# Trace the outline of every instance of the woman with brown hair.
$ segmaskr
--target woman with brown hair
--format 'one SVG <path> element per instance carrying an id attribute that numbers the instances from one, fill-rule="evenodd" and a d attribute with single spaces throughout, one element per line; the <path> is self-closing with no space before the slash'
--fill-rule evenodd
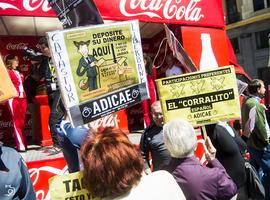
<path id="1" fill-rule="evenodd" d="M 119 200 L 123 199 L 130 200 L 128 199 L 137 200 L 146 199 L 165 200 L 163 199 L 178 200 L 185 199 L 184 195 L 174 179 L 167 171 L 157 171 L 147 176 L 143 174 L 143 160 L 136 148 L 129 140 L 127 136 L 119 129 L 111 128 L 105 128 L 104 130 L 98 132 L 91 138 L 86 139 L 81 149 L 81 155 L 84 166 L 84 178 L 86 187 L 93 196 L 100 197 L 104 199 L 115 199 Z"/>
<path id="2" fill-rule="evenodd" d="M 8 105 L 11 115 L 13 123 L 14 135 L 15 140 L 17 149 L 19 151 L 26 151 L 26 146 L 24 140 L 23 132 L 25 125 L 25 118 L 27 102 L 26 99 L 26 95 L 23 86 L 24 78 L 23 74 L 18 71 L 19 61 L 17 56 L 10 54 L 6 56 L 5 60 L 5 64 L 8 70 L 9 75 L 13 84 L 17 91 L 18 95 L 17 97 L 8 100 Z"/>

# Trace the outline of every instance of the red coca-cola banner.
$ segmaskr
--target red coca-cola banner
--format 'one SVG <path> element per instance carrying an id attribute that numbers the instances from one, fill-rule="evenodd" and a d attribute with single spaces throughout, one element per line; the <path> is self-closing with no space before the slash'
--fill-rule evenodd
<path id="1" fill-rule="evenodd" d="M 4 59 L 7 54 L 13 54 L 18 56 L 19 58 L 19 69 L 26 77 L 29 73 L 31 68 L 31 63 L 24 55 L 23 48 L 28 47 L 33 48 L 31 49 L 36 49 L 36 47 L 40 38 L 41 37 L 29 36 L 0 36 L 0 54 Z"/>
<path id="2" fill-rule="evenodd" d="M 52 177 L 58 175 L 62 175 L 66 173 L 68 173 L 66 163 L 63 157 L 62 157 L 50 159 L 31 161 L 26 163 L 28 168 L 28 169 L 33 185 L 36 192 L 36 199 L 41 200 L 50 200 L 49 188 L 49 184 L 48 180 Z"/>
<path id="3" fill-rule="evenodd" d="M 95 0 L 96 5 L 104 19 L 117 20 L 122 20 L 139 19 L 140 21 L 176 24 L 181 24 L 199 26 L 203 26 L 224 28 L 225 26 L 224 15 L 222 7 L 222 1 L 220 0 L 211 1 L 207 0 Z M 18 1 L 10 0 L 0 0 L 0 15 L 33 16 L 48 16 L 50 17 L 55 16 L 47 0 L 22 0 Z"/>
<path id="4" fill-rule="evenodd" d="M 18 1 L 10 0 L 0 0 L 0 17 L 1 15 L 14 16 L 38 16 L 55 17 L 55 15 L 49 4 L 47 0 L 16 0 Z"/>

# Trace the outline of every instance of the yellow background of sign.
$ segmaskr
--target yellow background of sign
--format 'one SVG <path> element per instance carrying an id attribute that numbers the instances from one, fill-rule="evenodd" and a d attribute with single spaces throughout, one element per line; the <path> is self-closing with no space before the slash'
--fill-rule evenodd
<path id="1" fill-rule="evenodd" d="M 90 27 L 87 29 L 75 29 L 64 33 L 64 35 L 66 46 L 66 50 L 69 56 L 71 68 L 80 103 L 95 97 L 132 85 L 140 83 L 139 81 L 133 46 L 133 38 L 131 24 L 125 24 L 120 25 L 102 26 Z M 98 61 L 97 65 L 97 89 L 89 91 L 88 89 L 84 90 L 79 86 L 81 85 L 87 84 L 87 72 L 82 76 L 77 76 L 76 71 L 80 60 L 82 56 L 78 51 L 76 46 L 72 43 L 75 41 L 86 41 L 90 39 L 90 43 L 88 47 L 89 52 L 88 54 L 95 57 Z M 109 42 L 105 39 L 113 36 L 104 37 L 95 39 L 92 35 L 102 33 L 107 33 L 120 30 L 124 39 Z M 93 52 L 94 49 L 103 49 L 107 52 L 106 54 L 94 56 Z M 115 57 L 115 62 L 113 58 L 112 45 L 114 45 Z M 93 43 L 100 39 L 100 43 Z"/>
<path id="2" fill-rule="evenodd" d="M 50 195 L 52 200 L 60 200 L 77 199 L 72 197 L 80 196 L 84 195 L 84 199 L 96 200 L 100 200 L 100 198 L 88 198 L 90 195 L 87 189 L 84 189 L 80 186 L 82 189 L 74 191 L 72 191 L 73 189 L 73 185 L 79 186 L 77 185 L 79 184 L 73 184 L 74 180 L 79 180 L 80 184 L 83 176 L 83 173 L 81 172 L 77 172 L 75 173 L 67 174 L 59 176 L 55 176 L 49 179 L 49 185 Z M 69 193 L 66 188 L 66 187 L 65 181 L 70 181 L 69 187 L 70 191 Z"/>
<path id="3" fill-rule="evenodd" d="M 165 123 L 171 120 L 178 118 L 185 119 L 195 126 L 215 123 L 220 121 L 224 121 L 234 119 L 239 119 L 241 115 L 240 108 L 239 97 L 237 87 L 235 72 L 233 66 L 227 66 L 207 71 L 203 71 L 186 74 L 160 79 L 156 81 L 159 94 L 162 106 L 164 121 Z"/>

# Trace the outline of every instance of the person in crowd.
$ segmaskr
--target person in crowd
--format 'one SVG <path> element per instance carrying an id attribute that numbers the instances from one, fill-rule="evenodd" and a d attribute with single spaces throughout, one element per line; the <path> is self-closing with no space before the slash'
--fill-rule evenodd
<path id="1" fill-rule="evenodd" d="M 12 54 L 10 54 L 6 56 L 5 60 L 5 64 L 8 70 L 9 75 L 13 84 L 16 89 L 18 96 L 7 101 L 8 108 L 9 108 L 12 119 L 13 125 L 14 135 L 16 146 L 18 151 L 22 151 L 20 152 L 26 151 L 26 145 L 25 140 L 23 135 L 23 131 L 25 126 L 25 119 L 27 103 L 26 99 L 26 95 L 23 86 L 24 78 L 23 74 L 18 71 L 19 61 L 17 56 Z"/>
<path id="2" fill-rule="evenodd" d="M 92 135 L 92 137 L 88 137 L 84 142 L 81 148 L 81 156 L 84 167 L 84 183 L 86 187 L 93 196 L 103 198 L 101 199 L 115 200 L 119 200 L 123 199 L 128 200 L 137 200 L 148 199 L 163 200 L 167 199 L 172 200 L 181 200 L 185 198 L 181 190 L 172 176 L 167 172 L 163 170 L 151 173 L 150 175 L 145 175 L 143 172 L 143 160 L 135 145 L 131 143 L 125 133 L 124 133 L 119 129 L 109 127 Z"/>
<path id="3" fill-rule="evenodd" d="M 221 164 L 223 165 L 227 172 L 234 182 L 238 188 L 237 193 L 235 199 L 244 200 L 248 199 L 245 184 L 246 186 L 246 179 L 245 166 L 244 155 L 246 151 L 247 147 L 245 142 L 241 138 L 235 130 L 226 122 L 220 122 L 216 124 L 206 125 L 207 134 L 211 140 L 213 144 L 216 149 L 216 157 Z"/>
<path id="4" fill-rule="evenodd" d="M 163 117 L 161 105 L 160 101 L 155 101 L 151 106 L 151 113 L 153 121 L 153 123 L 148 126 L 142 134 L 140 141 L 140 150 L 142 155 L 144 159 L 144 167 L 145 171 L 147 174 L 151 172 L 150 158 L 149 153 L 151 154 L 153 167 L 153 171 L 161 170 L 163 166 L 167 165 L 170 161 L 171 157 L 166 147 L 165 146 L 163 138 Z"/>
<path id="5" fill-rule="evenodd" d="M 42 71 L 42 77 L 45 77 L 47 91 L 49 106 L 51 110 L 49 118 L 49 124 L 53 146 L 49 151 L 50 154 L 56 154 L 60 152 L 59 143 L 57 138 L 57 134 L 55 131 L 55 126 L 58 121 L 64 116 L 64 111 L 63 113 L 64 108 L 63 104 L 61 100 L 60 92 L 58 87 L 56 75 L 55 68 L 52 62 L 51 55 L 51 54 L 46 37 L 42 37 L 39 41 L 39 47 L 43 55 L 43 59 L 41 63 L 40 67 Z"/>
<path id="6" fill-rule="evenodd" d="M 235 184 L 219 161 L 215 158 L 216 150 L 212 144 L 209 136 L 206 140 L 205 149 L 205 155 L 208 162 L 207 166 L 203 166 L 194 155 L 194 152 L 197 146 L 197 138 L 193 127 L 186 121 L 177 119 L 169 122 L 164 125 L 164 141 L 172 157 L 170 164 L 166 168 L 175 178 L 185 195 L 186 199 L 191 200 L 216 199 L 230 199 L 236 194 L 237 188 Z"/>
<path id="7" fill-rule="evenodd" d="M 179 61 L 172 55 L 174 54 L 169 54 L 166 58 L 166 62 L 168 66 L 168 68 L 167 68 L 165 73 L 166 77 L 174 76 L 183 74 L 184 72 L 182 68 L 179 63 Z"/>
<path id="8" fill-rule="evenodd" d="M 151 122 L 150 115 L 150 105 L 151 105 L 157 100 L 156 91 L 152 70 L 153 66 L 152 65 L 152 61 L 149 55 L 144 54 L 143 57 L 144 57 L 144 61 L 146 72 L 148 87 L 148 88 L 150 95 L 150 99 L 142 101 L 142 105 L 144 116 L 144 121 L 147 128 L 149 126 Z"/>
<path id="9" fill-rule="evenodd" d="M 270 135 L 269 126 L 266 117 L 265 110 L 266 112 L 266 107 L 260 103 L 261 99 L 264 97 L 266 90 L 263 81 L 258 79 L 255 79 L 250 82 L 248 86 L 249 96 L 244 102 L 242 106 L 241 112 L 242 118 L 242 124 L 244 131 L 248 126 L 249 128 L 250 135 L 247 142 L 248 150 L 250 154 L 250 162 L 255 168 L 258 172 L 262 170 L 264 174 L 261 181 L 264 186 L 265 190 L 266 199 L 269 200 L 270 198 L 270 150 L 269 139 Z"/>
<path id="10" fill-rule="evenodd" d="M 69 173 L 77 172 L 81 169 L 79 156 L 78 153 L 78 149 L 79 151 L 81 145 L 84 140 L 88 135 L 90 131 L 89 129 L 84 126 L 72 127 L 72 126 L 66 115 L 65 114 L 65 118 L 56 124 L 56 130 L 60 147 L 62 150 L 63 154 L 68 166 L 68 169 Z"/>
<path id="11" fill-rule="evenodd" d="M 14 150 L 14 149 L 0 145 L 0 200 L 12 200 L 16 199 L 21 200 L 36 200 L 36 196 L 30 176 L 27 168 L 25 163 L 19 153 Z"/>

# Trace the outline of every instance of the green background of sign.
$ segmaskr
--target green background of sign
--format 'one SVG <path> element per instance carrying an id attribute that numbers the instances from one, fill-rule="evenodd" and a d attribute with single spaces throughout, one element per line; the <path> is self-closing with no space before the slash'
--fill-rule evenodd
<path id="1" fill-rule="evenodd" d="M 102 95 L 120 88 L 114 89 L 109 91 L 108 86 L 120 82 L 124 80 L 130 80 L 130 85 L 139 83 L 137 70 L 134 52 L 133 53 L 131 25 L 129 24 L 120 24 L 116 25 L 112 24 L 112 26 L 108 27 L 93 27 L 88 29 L 80 30 L 76 29 L 76 30 L 69 31 L 64 33 L 64 36 L 66 48 L 69 58 L 74 81 L 78 96 L 79 102 L 83 102 L 96 96 Z M 126 57 L 126 65 L 132 68 L 132 72 L 127 73 L 122 77 L 115 75 L 108 76 L 106 77 L 100 76 L 100 80 L 102 91 L 98 92 L 99 89 L 95 90 L 97 92 L 92 92 L 89 95 L 89 90 L 83 90 L 79 88 L 79 81 L 84 78 L 87 80 L 86 72 L 83 76 L 77 76 L 76 72 L 79 62 L 81 55 L 77 50 L 77 48 L 72 41 L 85 41 L 90 40 L 89 51 L 92 56 L 93 48 L 98 49 L 96 48 L 111 45 L 112 42 L 103 43 L 103 38 L 100 38 L 102 42 L 99 44 L 93 45 L 92 40 L 93 42 L 93 33 L 97 33 L 122 29 L 122 33 L 125 37 L 125 40 L 121 40 L 113 42 L 114 46 L 118 45 L 120 43 L 125 42 L 127 43 L 126 47 L 127 54 L 125 55 L 117 56 L 118 52 L 116 48 L 115 49 L 116 58 Z M 99 56 L 96 57 L 97 61 L 102 58 L 106 60 L 110 60 L 111 63 L 114 55 L 110 54 L 109 55 Z M 85 33 L 83 37 L 79 37 L 68 39 L 68 35 L 76 33 L 81 33 L 83 32 Z M 108 67 L 112 70 L 115 66 L 111 65 Z M 87 95 L 87 99 L 82 97 L 83 94 Z M 99 87 L 99 80 L 98 85 Z"/>

